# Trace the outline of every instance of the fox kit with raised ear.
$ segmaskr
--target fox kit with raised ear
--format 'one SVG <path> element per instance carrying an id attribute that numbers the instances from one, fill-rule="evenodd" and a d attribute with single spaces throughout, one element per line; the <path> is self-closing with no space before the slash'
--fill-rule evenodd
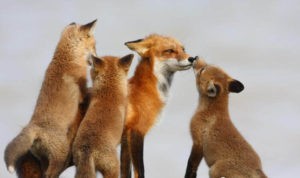
<path id="1" fill-rule="evenodd" d="M 129 81 L 129 102 L 125 126 L 123 134 L 121 150 L 121 175 L 123 178 L 127 178 L 131 177 L 131 157 L 133 162 L 135 177 L 144 177 L 143 151 L 144 137 L 155 123 L 167 100 L 167 98 L 173 77 L 176 71 L 186 70 L 190 68 L 194 59 L 186 53 L 182 44 L 174 38 L 154 34 L 142 39 L 128 42 L 124 44 L 130 49 L 137 52 L 142 57 L 136 69 L 133 77 Z"/>
<path id="2" fill-rule="evenodd" d="M 190 128 L 193 141 L 193 144 L 186 171 L 185 178 L 195 178 L 198 167 L 203 156 L 210 169 L 209 174 L 211 178 L 219 178 L 223 177 L 228 178 L 266 178 L 262 170 L 261 160 L 253 149 L 246 141 L 232 123 L 230 119 L 228 108 L 228 98 L 230 92 L 239 93 L 245 88 L 242 83 L 232 78 L 219 68 L 207 64 L 202 60 L 198 59 L 194 61 L 193 66 L 196 78 L 196 85 L 200 94 L 198 107 L 191 121 Z"/>
<path id="3" fill-rule="evenodd" d="M 95 40 L 93 34 L 96 20 L 85 25 L 80 25 L 73 23 L 69 25 L 63 30 L 52 60 L 47 69 L 45 76 L 36 105 L 35 109 L 30 122 L 21 132 L 18 136 L 13 139 L 7 146 L 5 152 L 5 161 L 9 171 L 14 172 L 18 159 L 29 152 L 39 159 L 43 163 L 47 164 L 42 166 L 43 170 L 46 170 L 44 177 L 58 177 L 61 172 L 67 167 L 71 159 L 71 146 L 82 118 L 79 107 L 82 102 L 86 92 L 86 80 L 87 60 L 91 54 L 95 54 Z"/>
<path id="4" fill-rule="evenodd" d="M 127 74 L 133 58 L 133 54 L 131 54 L 121 58 L 109 56 L 99 58 L 97 57 L 93 57 L 93 66 L 91 72 L 91 76 L 93 83 L 90 105 L 84 118 L 78 130 L 73 146 L 73 152 L 74 162 L 77 167 L 76 172 L 76 178 L 96 178 L 96 170 L 100 171 L 103 175 L 104 178 L 118 178 L 120 166 L 116 149 L 120 142 L 122 135 L 123 129 L 127 106 Z"/>

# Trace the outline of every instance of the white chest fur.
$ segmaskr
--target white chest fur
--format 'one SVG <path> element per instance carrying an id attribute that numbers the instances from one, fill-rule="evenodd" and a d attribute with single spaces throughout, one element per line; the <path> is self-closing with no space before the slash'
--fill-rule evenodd
<path id="1" fill-rule="evenodd" d="M 154 73 L 158 81 L 157 86 L 157 90 L 158 88 L 159 94 L 161 99 L 163 103 L 167 102 L 169 90 L 171 85 L 174 73 L 175 72 L 170 72 L 168 69 L 168 65 L 163 61 L 156 60 L 154 64 Z"/>

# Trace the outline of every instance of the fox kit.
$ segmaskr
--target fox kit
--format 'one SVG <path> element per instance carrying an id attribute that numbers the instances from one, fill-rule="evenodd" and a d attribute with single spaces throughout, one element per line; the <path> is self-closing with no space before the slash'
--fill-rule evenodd
<path id="1" fill-rule="evenodd" d="M 129 81 L 129 103 L 127 113 L 125 126 L 123 134 L 121 150 L 121 177 L 126 178 L 131 177 L 131 157 L 133 162 L 135 177 L 144 177 L 143 150 L 144 137 L 155 123 L 167 100 L 167 98 L 174 74 L 177 71 L 190 69 L 194 58 L 189 56 L 185 51 L 181 43 L 173 38 L 154 34 L 142 39 L 128 42 L 124 44 L 130 49 L 137 52 L 142 57 L 137 67 L 133 77 Z"/>
<path id="2" fill-rule="evenodd" d="M 127 106 L 127 74 L 133 58 L 133 54 L 120 58 L 109 56 L 99 58 L 97 57 L 93 57 L 93 66 L 91 72 L 91 76 L 93 83 L 90 105 L 84 118 L 78 130 L 73 146 L 73 150 L 74 162 L 77 167 L 76 172 L 76 178 L 95 178 L 96 174 L 95 170 L 99 170 L 103 175 L 104 178 L 119 178 L 119 163 L 116 148 L 119 144 L 122 136 L 123 129 Z"/>
<path id="3" fill-rule="evenodd" d="M 64 170 L 69 163 L 71 154 L 71 146 L 82 118 L 80 113 L 79 106 L 85 96 L 86 88 L 86 80 L 87 60 L 91 54 L 95 54 L 95 40 L 93 34 L 96 20 L 85 25 L 80 25 L 73 23 L 67 26 L 63 31 L 57 46 L 52 60 L 48 67 L 45 76 L 31 121 L 21 132 L 18 136 L 13 139 L 7 146 L 5 152 L 5 161 L 8 168 L 9 172 L 14 172 L 17 160 L 29 151 L 47 165 L 42 165 L 46 171 L 44 177 L 58 177 L 60 173 Z"/>
<path id="4" fill-rule="evenodd" d="M 192 119 L 190 127 L 193 141 L 193 145 L 186 170 L 185 178 L 195 178 L 198 166 L 203 156 L 210 169 L 209 174 L 211 178 L 219 178 L 223 177 L 228 178 L 267 178 L 262 171 L 261 162 L 257 154 L 241 135 L 230 120 L 228 108 L 228 98 L 230 92 L 238 93 L 242 91 L 244 88 L 243 84 L 227 75 L 224 71 L 219 68 L 207 64 L 202 60 L 198 59 L 194 61 L 193 66 L 196 78 L 196 83 L 200 96 L 200 101 L 197 109 Z"/>

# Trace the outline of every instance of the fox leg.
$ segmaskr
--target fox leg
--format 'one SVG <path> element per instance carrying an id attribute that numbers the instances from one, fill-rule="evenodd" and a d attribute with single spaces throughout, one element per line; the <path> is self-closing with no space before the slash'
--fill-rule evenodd
<path id="1" fill-rule="evenodd" d="M 49 163 L 47 169 L 45 173 L 45 177 L 48 178 L 58 178 L 58 177 L 64 170 L 67 167 L 69 158 L 69 149 L 70 149 L 67 143 L 65 145 L 59 144 L 64 142 L 55 142 L 57 143 L 52 143 L 51 147 L 48 149 L 49 153 L 48 159 Z"/>
<path id="2" fill-rule="evenodd" d="M 82 155 L 82 157 L 81 158 L 77 158 L 76 171 L 76 173 L 75 178 L 96 178 L 96 174 L 94 162 L 91 156 L 89 155 Z"/>
<path id="3" fill-rule="evenodd" d="M 49 164 L 45 174 L 45 178 L 58 178 L 60 174 L 63 170 L 65 167 L 65 159 L 57 159 L 49 158 Z"/>
<path id="4" fill-rule="evenodd" d="M 132 160 L 134 168 L 134 170 L 135 178 L 144 178 L 144 168 L 143 153 L 144 139 L 144 135 L 137 131 L 133 130 L 132 130 L 130 134 L 130 145 Z"/>
<path id="5" fill-rule="evenodd" d="M 96 155 L 96 157 L 94 157 L 95 167 L 95 169 L 100 171 L 103 176 L 103 178 L 119 178 L 120 170 L 120 165 L 116 148 L 108 143 L 102 142 L 100 146 L 101 147 L 98 147 L 96 152 L 92 154 Z"/>
<path id="6" fill-rule="evenodd" d="M 201 160 L 203 156 L 202 146 L 197 145 L 193 145 L 189 158 L 186 170 L 185 177 L 186 178 L 196 178 L 197 174 L 197 170 Z"/>
<path id="7" fill-rule="evenodd" d="M 102 166 L 102 169 L 99 170 L 103 173 L 103 178 L 118 178 L 120 173 L 120 167 L 118 158 L 117 153 L 116 151 L 112 152 L 111 152 L 105 156 L 107 156 L 107 158 L 104 163 L 105 165 Z"/>
<path id="8" fill-rule="evenodd" d="M 131 178 L 131 161 L 130 150 L 128 140 L 130 135 L 130 131 L 128 129 L 124 129 L 121 142 L 121 177 L 124 178 Z"/>
<path id="9" fill-rule="evenodd" d="M 216 161 L 210 168 L 209 173 L 209 177 L 212 178 L 218 178 L 222 177 L 229 178 L 243 178 L 254 177 L 247 174 L 251 171 L 244 172 L 241 172 L 237 169 L 235 168 L 236 166 L 234 162 L 231 162 L 227 160 L 218 160 L 220 161 Z"/>

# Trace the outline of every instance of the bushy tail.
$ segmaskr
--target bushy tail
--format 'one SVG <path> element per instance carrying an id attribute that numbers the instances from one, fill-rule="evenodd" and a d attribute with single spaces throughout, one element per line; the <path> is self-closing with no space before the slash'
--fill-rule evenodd
<path id="1" fill-rule="evenodd" d="M 93 158 L 89 155 L 85 155 L 81 157 L 82 158 L 78 160 L 76 164 L 76 174 L 75 178 L 96 178 L 95 164 L 94 163 Z"/>
<path id="2" fill-rule="evenodd" d="M 5 150 L 4 156 L 5 162 L 9 172 L 11 173 L 15 172 L 15 166 L 18 159 L 25 154 L 26 154 L 31 147 L 35 139 L 35 135 L 34 131 L 31 131 L 25 128 L 26 129 L 23 129 L 21 133 L 10 142 L 7 146 Z"/>

